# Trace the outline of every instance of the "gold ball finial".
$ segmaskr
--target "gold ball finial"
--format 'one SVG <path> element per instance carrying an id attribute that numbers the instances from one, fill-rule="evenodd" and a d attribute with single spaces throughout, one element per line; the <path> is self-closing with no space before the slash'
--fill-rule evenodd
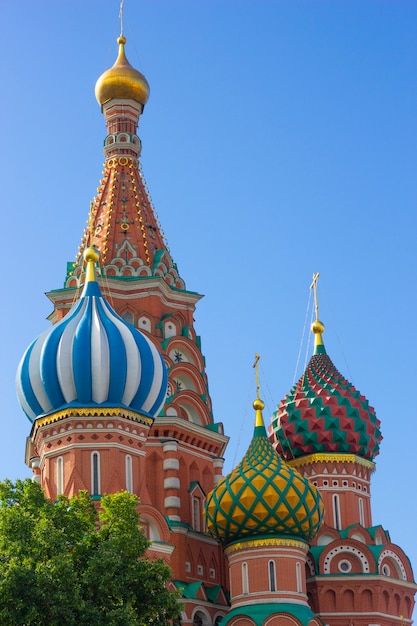
<path id="1" fill-rule="evenodd" d="M 99 260 L 99 254 L 98 250 L 93 247 L 87 247 L 84 251 L 84 260 L 87 262 L 91 261 L 95 263 Z"/>
<path id="2" fill-rule="evenodd" d="M 253 404 L 253 408 L 256 410 L 263 410 L 265 405 L 264 406 L 264 402 L 259 398 L 258 398 L 254 400 Z"/>
<path id="3" fill-rule="evenodd" d="M 312 332 L 315 334 L 321 334 L 323 333 L 325 329 L 324 325 L 321 321 L 317 320 L 316 320 L 312 323 L 311 328 Z"/>

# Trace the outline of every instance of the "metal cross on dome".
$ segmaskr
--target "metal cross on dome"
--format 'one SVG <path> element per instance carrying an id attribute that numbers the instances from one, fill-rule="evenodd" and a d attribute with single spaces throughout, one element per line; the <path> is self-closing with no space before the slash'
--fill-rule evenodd
<path id="1" fill-rule="evenodd" d="M 315 306 L 316 320 L 318 320 L 319 319 L 318 314 L 318 306 L 317 289 L 317 285 L 318 279 L 320 275 L 320 272 L 316 272 L 318 273 L 313 273 L 313 277 L 312 282 L 309 289 L 313 289 Z"/>
<path id="2" fill-rule="evenodd" d="M 254 369 L 255 367 L 256 385 L 257 398 L 259 401 L 260 397 L 260 393 L 259 376 L 259 365 L 260 354 L 256 353 L 255 356 L 255 360 L 253 366 Z"/>
<path id="3" fill-rule="evenodd" d="M 120 25 L 120 34 L 123 35 L 123 12 L 124 0 L 121 0 L 120 5 L 119 13 Z"/>

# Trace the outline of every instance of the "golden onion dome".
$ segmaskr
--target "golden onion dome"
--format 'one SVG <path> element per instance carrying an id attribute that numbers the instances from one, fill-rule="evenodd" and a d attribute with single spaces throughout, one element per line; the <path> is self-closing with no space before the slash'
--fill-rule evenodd
<path id="1" fill-rule="evenodd" d="M 119 53 L 116 61 L 112 68 L 105 71 L 96 82 L 95 91 L 96 98 L 99 104 L 102 105 L 110 100 L 119 98 L 130 99 L 145 105 L 149 97 L 150 88 L 145 76 L 131 66 L 126 57 L 124 47 L 127 39 L 121 34 L 118 39 L 119 49 Z"/>

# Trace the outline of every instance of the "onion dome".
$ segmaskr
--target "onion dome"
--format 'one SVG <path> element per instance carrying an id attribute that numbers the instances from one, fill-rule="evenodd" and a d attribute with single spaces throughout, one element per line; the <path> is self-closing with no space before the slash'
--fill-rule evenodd
<path id="1" fill-rule="evenodd" d="M 318 531 L 323 520 L 324 510 L 319 491 L 296 470 L 292 468 L 277 454 L 267 436 L 262 416 L 263 402 L 258 398 L 253 405 L 256 412 L 254 435 L 249 447 L 240 464 L 228 475 L 219 481 L 215 487 L 208 495 L 206 505 L 206 523 L 207 531 L 224 545 L 240 540 L 258 537 L 290 537 L 308 542 Z"/>
<path id="2" fill-rule="evenodd" d="M 94 408 L 98 406 L 129 409 L 152 418 L 158 414 L 164 403 L 167 387 L 167 371 L 161 355 L 150 339 L 119 317 L 103 297 L 95 278 L 94 265 L 99 255 L 94 248 L 87 248 L 84 254 L 87 265 L 86 281 L 82 295 L 63 319 L 40 335 L 27 349 L 18 367 L 16 384 L 19 402 L 29 419 L 33 421 L 42 415 L 53 413 L 68 407 Z"/>
<path id="3" fill-rule="evenodd" d="M 114 65 L 100 76 L 96 83 L 95 89 L 95 93 L 97 101 L 101 105 L 112 99 L 122 98 L 125 99 L 131 99 L 145 105 L 149 97 L 150 88 L 146 78 L 137 70 L 131 66 L 126 57 L 124 47 L 127 39 L 121 34 L 118 39 L 119 49 L 119 53 L 116 61 Z"/>
<path id="4" fill-rule="evenodd" d="M 315 349 L 304 373 L 286 397 L 282 400 L 272 418 L 272 439 L 279 453 L 289 460 L 316 453 L 352 454 L 372 461 L 379 452 L 379 445 L 381 441 L 380 422 L 366 399 L 336 368 L 327 354 L 322 339 L 324 325 L 317 318 L 311 327 L 315 337 Z"/>

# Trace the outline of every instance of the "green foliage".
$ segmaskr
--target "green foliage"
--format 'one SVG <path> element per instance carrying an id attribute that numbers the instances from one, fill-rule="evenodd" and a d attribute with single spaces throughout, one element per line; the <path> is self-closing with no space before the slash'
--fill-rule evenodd
<path id="1" fill-rule="evenodd" d="M 101 509 L 97 513 L 87 493 L 83 492 L 71 498 L 60 496 L 55 504 L 46 499 L 39 485 L 28 480 L 14 483 L 6 480 L 0 483 L 0 623 L 5 626 L 165 626 L 179 615 L 180 607 L 177 593 L 167 590 L 166 585 L 170 578 L 170 570 L 162 560 L 150 560 L 144 556 L 149 543 L 140 529 L 137 497 L 125 492 L 104 496 L 101 501 Z"/>

